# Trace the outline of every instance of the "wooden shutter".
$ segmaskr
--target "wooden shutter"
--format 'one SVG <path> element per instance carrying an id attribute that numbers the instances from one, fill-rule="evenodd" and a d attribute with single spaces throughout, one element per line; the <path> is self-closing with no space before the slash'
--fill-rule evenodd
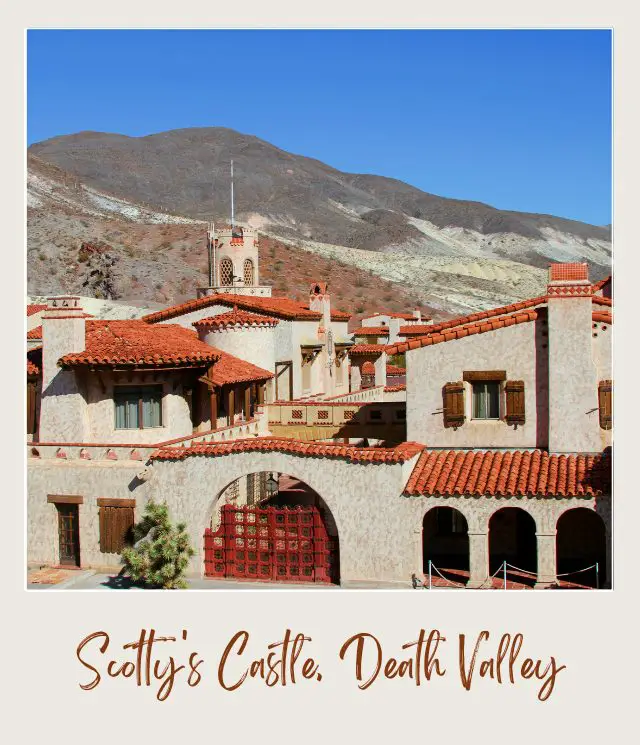
<path id="1" fill-rule="evenodd" d="M 27 434 L 34 435 L 36 431 L 36 381 L 27 381 Z"/>
<path id="2" fill-rule="evenodd" d="M 506 412 L 505 419 L 507 423 L 516 425 L 525 423 L 525 393 L 523 381 L 506 381 L 505 385 L 506 403 Z"/>
<path id="3" fill-rule="evenodd" d="M 599 416 L 600 426 L 602 429 L 609 430 L 612 428 L 612 380 L 604 380 L 599 383 L 598 389 L 599 411 Z"/>
<path id="4" fill-rule="evenodd" d="M 464 390 L 464 386 L 463 382 L 446 383 L 443 389 L 443 416 L 445 428 L 459 427 L 464 423 L 465 419 Z"/>
<path id="5" fill-rule="evenodd" d="M 101 553 L 120 553 L 123 547 L 127 544 L 134 521 L 134 506 L 111 506 L 117 500 L 98 500 L 107 503 L 99 506 L 100 549 Z"/>

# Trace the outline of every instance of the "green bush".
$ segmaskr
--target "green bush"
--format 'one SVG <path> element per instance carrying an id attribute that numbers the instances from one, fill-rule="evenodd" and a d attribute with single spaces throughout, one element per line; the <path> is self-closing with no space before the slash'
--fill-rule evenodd
<path id="1" fill-rule="evenodd" d="M 174 589 L 187 587 L 184 574 L 189 564 L 189 560 L 194 554 L 184 522 L 173 526 L 170 520 L 166 503 L 159 504 L 151 500 L 147 502 L 142 520 L 133 527 L 135 546 L 123 549 L 121 556 L 125 569 L 134 581 L 142 582 L 151 587 L 157 587 L 165 589 Z"/>

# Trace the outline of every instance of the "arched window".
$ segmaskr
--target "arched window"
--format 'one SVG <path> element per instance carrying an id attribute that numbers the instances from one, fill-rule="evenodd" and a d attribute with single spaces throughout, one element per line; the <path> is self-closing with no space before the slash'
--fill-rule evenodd
<path id="1" fill-rule="evenodd" d="M 254 282 L 254 267 L 253 263 L 251 259 L 245 259 L 243 267 L 243 272 L 244 282 L 245 286 L 253 286 Z"/>
<path id="2" fill-rule="evenodd" d="M 231 286 L 233 283 L 233 264 L 230 258 L 223 258 L 220 262 L 220 276 L 219 281 L 221 286 Z"/>

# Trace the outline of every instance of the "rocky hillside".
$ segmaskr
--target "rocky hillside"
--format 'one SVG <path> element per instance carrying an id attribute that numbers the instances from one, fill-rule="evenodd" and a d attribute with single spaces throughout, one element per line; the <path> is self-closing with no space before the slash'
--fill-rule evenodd
<path id="1" fill-rule="evenodd" d="M 89 312 L 106 317 L 133 317 L 139 314 L 125 304 L 154 309 L 193 298 L 197 287 L 206 285 L 206 224 L 199 221 L 151 210 L 86 186 L 72 174 L 28 155 L 28 291 L 34 303 L 50 294 L 73 293 L 97 299 Z M 353 313 L 358 318 L 382 307 L 392 311 L 403 311 L 420 305 L 424 311 L 439 316 L 444 314 L 423 304 L 420 293 L 408 290 L 365 270 L 337 259 L 309 253 L 300 248 L 265 235 L 261 239 L 261 283 L 273 286 L 273 294 L 304 300 L 310 283 L 318 279 L 328 280 L 335 306 Z"/>
<path id="2" fill-rule="evenodd" d="M 226 220 L 229 214 L 229 160 L 234 159 L 237 220 L 258 227 L 266 236 L 264 273 L 280 293 L 304 290 L 317 269 L 330 277 L 334 296 L 338 282 L 344 309 L 370 308 L 373 301 L 390 310 L 422 303 L 442 314 L 466 312 L 536 294 L 545 287 L 545 268 L 550 261 L 587 260 L 594 280 L 610 272 L 611 255 L 610 227 L 599 227 L 552 216 L 503 211 L 484 204 L 433 196 L 400 181 L 377 176 L 342 173 L 320 162 L 286 152 L 256 138 L 220 127 L 172 131 L 139 138 L 91 132 L 56 138 L 29 147 L 29 287 L 34 292 L 51 285 L 85 281 L 85 268 L 78 264 L 76 254 L 82 241 L 107 243 L 119 257 L 113 269 L 118 293 L 125 300 L 165 302 L 193 295 L 193 287 L 204 282 L 204 220 Z"/>

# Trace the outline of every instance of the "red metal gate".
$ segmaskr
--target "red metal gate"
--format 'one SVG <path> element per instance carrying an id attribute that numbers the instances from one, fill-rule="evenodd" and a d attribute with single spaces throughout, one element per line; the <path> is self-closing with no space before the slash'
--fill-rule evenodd
<path id="1" fill-rule="evenodd" d="M 282 507 L 238 507 L 225 504 L 222 508 L 221 525 L 215 532 L 207 528 L 204 537 L 205 561 L 205 575 L 212 577 L 270 581 L 307 582 L 329 583 L 338 581 L 338 540 L 328 536 L 322 516 L 318 508 L 311 506 Z"/>

